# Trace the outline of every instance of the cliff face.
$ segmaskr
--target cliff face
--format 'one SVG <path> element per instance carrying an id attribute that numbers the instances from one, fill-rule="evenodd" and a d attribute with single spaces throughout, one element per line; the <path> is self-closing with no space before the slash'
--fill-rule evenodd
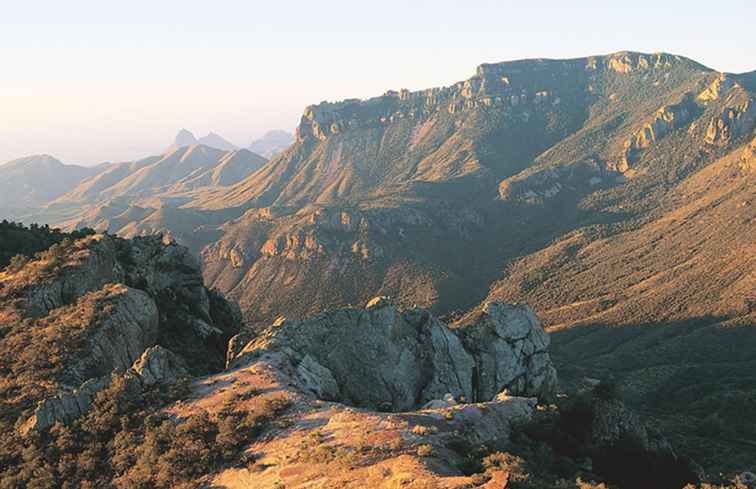
<path id="1" fill-rule="evenodd" d="M 68 422 L 86 412 L 95 394 L 110 383 L 110 375 L 134 370 L 139 381 L 148 384 L 178 377 L 177 370 L 196 375 L 220 370 L 224 365 L 226 342 L 239 329 L 241 319 L 237 309 L 203 286 L 199 264 L 186 249 L 158 237 L 138 238 L 129 241 L 106 235 L 92 235 L 74 242 L 64 242 L 39 255 L 20 268 L 0 272 L 0 316 L 4 333 L 0 341 L 3 363 L 10 382 L 18 386 L 18 391 L 4 391 L 3 401 L 22 417 L 35 405 L 25 429 L 43 429 L 58 421 Z M 25 349 L 21 355 L 16 354 L 18 348 Z"/>
<path id="2" fill-rule="evenodd" d="M 419 91 L 390 91 L 373 99 L 322 103 L 308 107 L 301 118 L 296 143 L 255 174 L 217 194 L 196 199 L 185 205 L 200 212 L 239 212 L 202 248 L 207 280 L 238 300 L 252 321 L 266 321 L 281 313 L 303 317 L 330 307 L 363 302 L 377 294 L 392 295 L 403 305 L 419 304 L 443 312 L 474 307 L 485 295 L 496 274 L 513 257 L 525 255 L 582 226 L 605 223 L 619 209 L 633 209 L 625 215 L 633 221 L 650 209 L 648 195 L 661 193 L 739 144 L 755 126 L 750 115 L 752 95 L 737 77 L 716 73 L 686 58 L 664 54 L 618 53 L 613 55 L 566 60 L 528 60 L 482 65 L 471 78 L 451 86 Z M 322 218 L 326 215 L 340 222 L 332 227 Z"/>
<path id="3" fill-rule="evenodd" d="M 334 135 L 361 128 L 387 126 L 404 119 L 422 120 L 443 112 L 453 114 L 476 109 L 511 109 L 519 107 L 527 119 L 532 115 L 532 110 L 544 111 L 567 102 L 573 102 L 580 91 L 595 93 L 597 88 L 588 85 L 610 75 L 647 76 L 679 69 L 707 69 L 684 58 L 666 54 L 617 53 L 613 55 L 565 60 L 536 59 L 480 65 L 473 77 L 450 86 L 413 92 L 407 90 L 389 91 L 382 96 L 365 100 L 354 99 L 335 103 L 326 102 L 306 107 L 297 130 L 297 141 L 305 141 L 311 138 L 325 140 Z M 579 96 L 582 102 L 590 102 L 590 95 L 584 93 Z M 719 88 L 711 88 L 711 93 L 718 93 Z"/>

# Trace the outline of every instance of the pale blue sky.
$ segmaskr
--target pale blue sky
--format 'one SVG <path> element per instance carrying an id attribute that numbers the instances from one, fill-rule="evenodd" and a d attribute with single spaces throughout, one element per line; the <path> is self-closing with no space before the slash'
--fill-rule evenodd
<path id="1" fill-rule="evenodd" d="M 738 72 L 756 70 L 756 0 L 733 0 L 726 2 L 669 0 L 587 1 L 394 1 L 367 2 L 326 0 L 297 1 L 164 1 L 0 0 L 0 161 L 35 153 L 50 153 L 68 163 L 91 163 L 135 158 L 160 151 L 182 126 L 200 135 L 212 130 L 243 146 L 267 129 L 294 129 L 304 106 L 321 101 L 378 95 L 388 89 L 418 89 L 448 84 L 470 77 L 479 63 L 536 57 L 575 57 L 625 50 L 682 54 L 721 71 Z"/>

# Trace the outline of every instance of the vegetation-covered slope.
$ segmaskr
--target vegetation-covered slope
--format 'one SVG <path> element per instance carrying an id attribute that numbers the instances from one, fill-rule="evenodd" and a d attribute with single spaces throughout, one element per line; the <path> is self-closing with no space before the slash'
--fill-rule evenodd
<path id="1" fill-rule="evenodd" d="M 592 373 L 620 379 L 630 395 L 674 427 L 673 432 L 684 433 L 697 459 L 737 466 L 755 454 L 748 444 L 756 437 L 751 416 L 756 398 L 752 351 L 756 346 L 756 308 L 756 219 L 754 205 L 755 163 L 752 143 L 744 149 L 739 148 L 687 178 L 655 205 L 657 209 L 643 222 L 625 230 L 611 225 L 587 227 L 561 238 L 537 253 L 515 261 L 491 291 L 490 298 L 531 303 L 555 332 L 555 354 L 568 380 Z"/>

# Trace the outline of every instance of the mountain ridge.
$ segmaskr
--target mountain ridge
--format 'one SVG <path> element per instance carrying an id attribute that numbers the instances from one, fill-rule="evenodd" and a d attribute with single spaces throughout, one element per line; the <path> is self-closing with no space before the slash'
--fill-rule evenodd
<path id="1" fill-rule="evenodd" d="M 50 155 L 44 154 L 24 157 L 13 160 L 0 165 L 0 207 L 4 215 L 0 216 L 5 218 L 14 216 L 14 209 L 21 211 L 25 208 L 40 206 L 66 193 L 84 179 L 107 169 L 109 164 L 103 164 L 92 167 L 87 167 L 76 165 L 67 165 Z"/>
<path id="2" fill-rule="evenodd" d="M 755 402 L 743 346 L 752 345 L 754 219 L 753 150 L 756 138 L 756 101 L 752 74 L 722 74 L 678 55 L 623 52 L 568 60 L 526 60 L 482 65 L 471 78 L 446 87 L 419 91 L 390 91 L 374 99 L 319 103 L 305 108 L 294 143 L 269 162 L 230 184 L 110 202 L 89 209 L 85 218 L 68 221 L 71 227 L 91 225 L 130 236 L 166 231 L 202 257 L 205 281 L 239 302 L 251 329 L 263 329 L 279 316 L 297 320 L 325 311 L 365 302 L 378 295 L 392 296 L 401 307 L 422 306 L 452 322 L 476 313 L 487 300 L 529 302 L 554 332 L 553 354 L 567 384 L 577 384 L 590 373 L 620 381 L 646 414 L 675 433 L 687 453 L 700 453 L 715 466 L 732 468 L 743 464 L 751 452 L 734 449 L 733 433 L 724 430 L 706 446 L 695 446 L 712 411 L 751 438 L 750 416 L 738 416 L 715 396 L 733 386 L 732 394 L 748 410 Z M 182 182 L 213 180 L 187 171 Z"/>

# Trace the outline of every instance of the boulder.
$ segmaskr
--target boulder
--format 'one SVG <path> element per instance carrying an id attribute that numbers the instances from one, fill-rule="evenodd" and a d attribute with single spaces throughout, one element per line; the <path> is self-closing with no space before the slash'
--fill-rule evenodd
<path id="1" fill-rule="evenodd" d="M 178 356 L 169 350 L 158 345 L 147 349 L 135 363 L 131 368 L 129 372 L 138 377 L 144 387 L 160 384 L 170 384 L 174 383 L 178 380 L 189 375 L 186 363 L 183 358 Z"/>
<path id="2" fill-rule="evenodd" d="M 477 321 L 453 330 L 422 308 L 401 310 L 381 298 L 370 301 L 367 309 L 345 309 L 324 313 L 304 321 L 290 320 L 278 321 L 251 341 L 228 362 L 230 367 L 244 366 L 272 352 L 284 357 L 296 372 L 295 377 L 300 389 L 322 399 L 335 400 L 368 408 L 406 411 L 446 397 L 473 402 L 489 401 L 506 388 L 514 396 L 537 397 L 547 400 L 552 398 L 556 387 L 556 373 L 547 351 L 549 340 L 530 308 L 497 303 L 487 304 Z"/>
<path id="3" fill-rule="evenodd" d="M 549 338 L 532 310 L 528 306 L 506 304 L 498 302 L 484 304 L 482 313 L 473 324 L 459 328 L 466 349 L 474 355 L 476 362 L 476 371 L 473 381 L 471 401 L 478 402 L 492 399 L 506 388 L 512 396 L 528 396 L 537 397 L 545 401 L 553 400 L 556 392 L 557 382 L 556 371 L 548 354 Z"/>

